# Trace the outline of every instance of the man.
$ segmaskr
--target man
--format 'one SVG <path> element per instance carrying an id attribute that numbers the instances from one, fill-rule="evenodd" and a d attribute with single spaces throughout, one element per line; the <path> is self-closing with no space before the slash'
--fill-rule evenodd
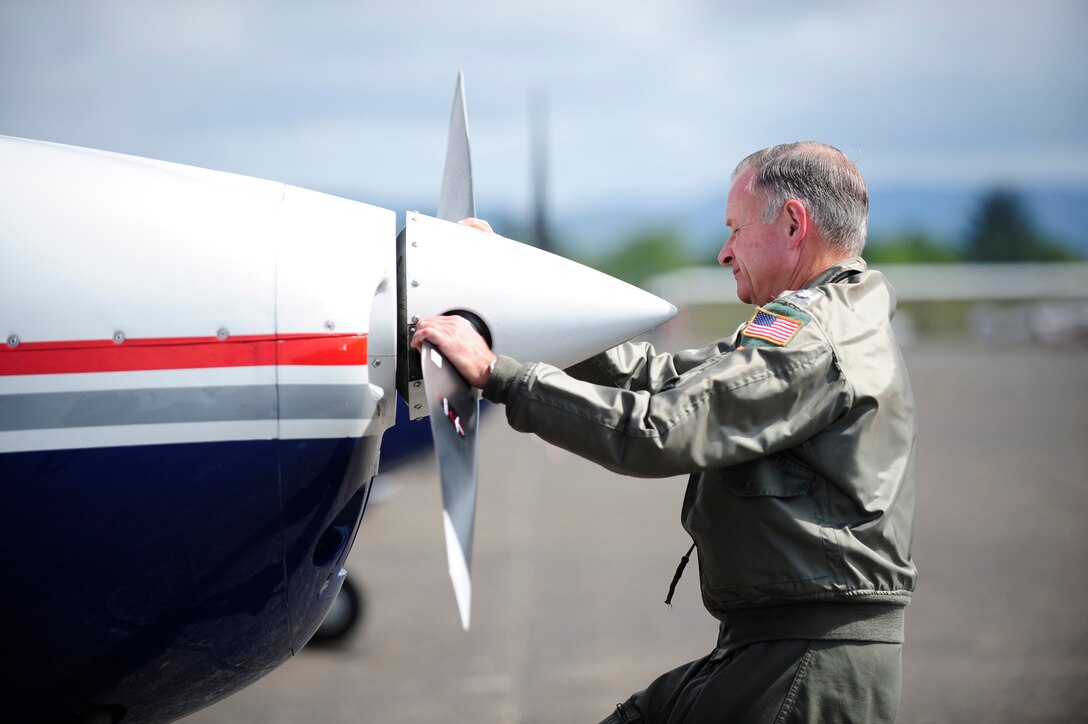
<path id="1" fill-rule="evenodd" d="M 884 277 L 859 258 L 866 232 L 868 197 L 860 171 L 840 151 L 820 143 L 802 142 L 772 147 L 752 154 L 737 165 L 727 203 L 726 225 L 732 230 L 718 261 L 732 270 L 740 299 L 759 308 L 733 335 L 702 348 L 664 356 L 645 344 L 625 344 L 564 371 L 495 356 L 459 317 L 433 317 L 420 322 L 413 344 L 432 341 L 490 401 L 505 403 L 509 423 L 618 472 L 640 476 L 690 475 L 681 518 L 697 549 L 703 604 L 721 622 L 717 644 L 710 655 L 667 673 L 619 706 L 606 722 L 696 722 L 893 721 L 899 707 L 904 613 L 917 575 L 910 556 L 914 500 L 915 411 L 907 373 L 890 327 L 896 296 Z"/>

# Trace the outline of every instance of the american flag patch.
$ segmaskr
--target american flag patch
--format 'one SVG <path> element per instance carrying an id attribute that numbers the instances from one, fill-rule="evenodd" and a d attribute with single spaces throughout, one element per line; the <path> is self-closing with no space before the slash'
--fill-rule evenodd
<path id="1" fill-rule="evenodd" d="M 786 344 L 802 326 L 802 322 L 759 308 L 743 331 L 743 335 L 765 340 L 781 346 Z"/>

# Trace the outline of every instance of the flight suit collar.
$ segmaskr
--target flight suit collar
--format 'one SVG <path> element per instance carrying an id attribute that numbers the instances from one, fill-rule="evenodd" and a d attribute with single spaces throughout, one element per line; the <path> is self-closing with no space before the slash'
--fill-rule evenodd
<path id="1" fill-rule="evenodd" d="M 839 282 L 855 274 L 867 271 L 867 263 L 860 257 L 853 257 L 844 260 L 826 269 L 803 286 L 806 290 L 826 284 Z"/>

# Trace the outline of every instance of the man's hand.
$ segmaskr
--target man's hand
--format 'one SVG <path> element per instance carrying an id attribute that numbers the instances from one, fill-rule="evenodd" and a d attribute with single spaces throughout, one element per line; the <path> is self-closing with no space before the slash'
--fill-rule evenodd
<path id="1" fill-rule="evenodd" d="M 484 340 L 470 323 L 461 316 L 427 316 L 417 323 L 416 331 L 411 341 L 411 346 L 420 351 L 425 341 L 437 347 L 444 357 L 450 361 L 471 386 L 482 389 L 491 377 L 491 365 L 496 358 Z"/>
<path id="2" fill-rule="evenodd" d="M 487 221 L 479 218 L 469 217 L 458 222 L 459 224 L 467 226 L 490 233 L 494 233 L 493 229 Z"/>

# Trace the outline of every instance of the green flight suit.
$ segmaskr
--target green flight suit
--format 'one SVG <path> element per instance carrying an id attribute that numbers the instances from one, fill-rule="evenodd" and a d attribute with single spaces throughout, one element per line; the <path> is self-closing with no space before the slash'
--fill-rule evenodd
<path id="1" fill-rule="evenodd" d="M 906 369 L 890 326 L 896 295 L 884 277 L 857 258 L 832 266 L 799 290 L 786 292 L 762 307 L 732 336 L 698 350 L 658 355 L 649 344 L 624 344 L 563 372 L 546 364 L 523 364 L 500 356 L 483 395 L 504 405 L 510 424 L 623 474 L 648 477 L 690 474 L 681 520 L 697 546 L 702 597 L 707 610 L 721 622 L 716 651 L 693 665 L 702 673 L 690 680 L 672 671 L 620 709 L 638 710 L 648 721 L 715 721 L 704 716 L 691 719 L 669 717 L 686 710 L 714 671 L 738 670 L 729 663 L 783 640 L 805 645 L 792 660 L 794 676 L 813 645 L 820 647 L 823 671 L 838 670 L 832 659 L 855 660 L 861 651 L 882 652 L 870 668 L 874 673 L 856 692 L 884 691 L 898 703 L 898 671 L 906 607 L 917 576 L 910 554 L 914 509 L 915 410 Z M 738 690 L 765 685 L 730 674 L 729 687 Z M 831 716 L 835 720 L 881 721 L 859 708 L 858 716 Z M 858 642 L 849 657 L 829 642 Z M 682 687 L 666 697 L 653 687 Z M 716 697 L 726 684 L 715 683 Z M 820 689 L 810 678 L 808 691 Z"/>

